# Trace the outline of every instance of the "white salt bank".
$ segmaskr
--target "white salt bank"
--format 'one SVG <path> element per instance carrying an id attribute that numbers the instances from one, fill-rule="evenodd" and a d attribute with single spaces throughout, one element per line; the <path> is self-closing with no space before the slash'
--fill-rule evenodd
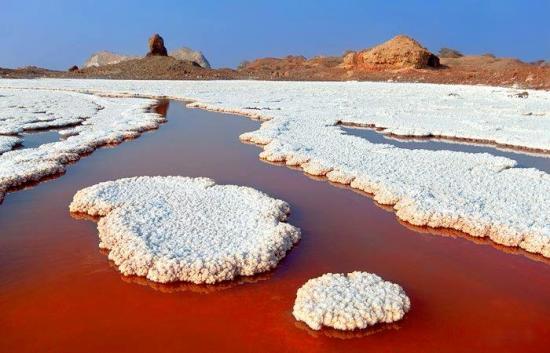
<path id="1" fill-rule="evenodd" d="M 13 147 L 22 142 L 22 139 L 16 136 L 6 136 L 0 135 L 0 154 L 11 150 Z"/>
<path id="2" fill-rule="evenodd" d="M 275 267 L 278 263 L 300 238 L 300 229 L 284 222 L 290 210 L 286 202 L 272 198 L 252 188 L 232 185 L 216 185 L 213 180 L 206 178 L 173 177 L 136 177 L 101 183 L 81 190 L 75 195 L 70 207 L 71 211 L 102 217 L 98 224 L 100 247 L 109 250 L 109 257 L 123 274 L 142 276 L 156 282 L 186 281 L 196 283 L 213 283 L 267 271 Z"/>
<path id="3" fill-rule="evenodd" d="M 341 330 L 347 330 L 362 329 L 380 323 L 390 323 L 400 320 L 410 308 L 410 301 L 403 289 L 399 285 L 386 281 L 374 274 L 356 271 L 348 274 L 326 274 L 308 281 L 298 290 L 293 312 L 295 318 L 306 323 L 311 329 L 318 330 L 325 326 Z"/>
<path id="4" fill-rule="evenodd" d="M 138 137 L 143 131 L 156 129 L 166 118 L 149 110 L 155 104 L 155 100 L 130 98 L 116 99 L 71 92 L 16 89 L 0 89 L 0 203 L 8 189 L 64 172 L 66 165 L 79 159 L 81 155 L 107 144 L 117 144 L 126 139 Z M 50 128 L 63 128 L 59 133 L 65 139 L 32 148 L 12 150 L 17 144 L 25 141 L 16 135 L 26 131 Z"/>
<path id="5" fill-rule="evenodd" d="M 147 101 L 128 98 L 100 98 L 82 92 L 123 97 L 166 97 L 194 101 L 191 106 L 246 115 L 263 121 L 260 130 L 241 134 L 241 140 L 262 145 L 261 158 L 302 168 L 308 174 L 327 177 L 331 181 L 349 185 L 353 188 L 372 194 L 377 202 L 394 207 L 398 218 L 417 226 L 454 229 L 476 237 L 484 237 L 504 246 L 517 247 L 550 258 L 550 174 L 531 168 L 520 168 L 514 160 L 488 154 L 404 149 L 389 145 L 372 143 L 365 139 L 347 134 L 341 129 L 340 123 L 385 128 L 384 133 L 408 136 L 436 136 L 446 138 L 479 141 L 536 150 L 550 151 L 550 91 L 528 91 L 528 98 L 517 98 L 518 90 L 495 87 L 401 83 L 346 82 L 186 81 L 72 80 L 0 80 L 0 94 L 22 96 L 18 104 L 29 108 L 28 99 L 19 88 L 70 95 L 70 97 L 54 97 L 59 102 L 90 99 L 105 108 L 75 128 L 65 131 L 73 145 L 59 144 L 34 152 L 11 151 L 0 155 L 0 198 L 2 190 L 62 168 L 65 158 L 74 158 L 72 145 L 93 147 L 113 135 L 120 138 L 144 129 L 154 117 L 137 109 Z M 59 111 L 68 118 L 78 118 L 79 114 L 60 104 L 50 111 Z M 31 105 L 39 112 L 45 110 L 41 97 Z M 121 119 L 119 114 L 123 107 L 127 110 Z"/>

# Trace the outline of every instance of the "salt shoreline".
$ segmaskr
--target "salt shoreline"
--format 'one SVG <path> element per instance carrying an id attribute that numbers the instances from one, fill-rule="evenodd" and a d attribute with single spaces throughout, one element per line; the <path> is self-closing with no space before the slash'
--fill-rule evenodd
<path id="1" fill-rule="evenodd" d="M 248 116 L 264 122 L 259 130 L 241 135 L 241 140 L 264 146 L 260 158 L 302 168 L 308 174 L 327 177 L 331 181 L 344 184 L 372 194 L 378 203 L 394 206 L 398 218 L 414 225 L 455 229 L 479 237 L 488 237 L 497 243 L 509 246 L 518 246 L 528 251 L 550 257 L 550 198 L 544 191 L 550 189 L 550 175 L 536 170 L 514 168 L 515 162 L 510 159 L 483 154 L 439 151 L 406 151 L 386 145 L 372 144 L 352 136 L 345 136 L 335 124 L 336 118 L 319 118 L 304 108 L 303 98 L 295 92 L 271 91 L 274 87 L 285 87 L 280 83 L 241 83 L 211 82 L 200 84 L 196 82 L 174 83 L 183 90 L 178 98 L 188 100 L 187 95 L 196 95 L 192 107 Z M 140 90 L 141 82 L 95 81 L 95 90 L 103 94 L 128 96 Z M 159 82 L 156 88 L 144 87 L 139 95 L 143 96 L 157 89 L 153 96 L 177 96 L 168 83 Z M 38 80 L 33 82 L 45 83 L 58 82 L 61 89 L 78 89 L 77 81 Z M 260 114 L 254 105 L 271 108 L 266 110 L 270 116 Z M 482 88 L 458 86 L 453 88 L 478 92 Z M 301 84 L 295 86 L 309 88 L 322 84 Z M 416 85 L 419 90 L 431 89 L 431 85 Z M 550 120 L 545 117 L 536 117 L 543 125 Z M 393 83 L 392 89 L 406 85 Z M 259 92 L 251 92 L 253 87 L 258 88 Z M 500 111 L 494 106 L 494 115 Z M 548 103 L 543 99 L 542 108 Z M 136 87 L 127 89 L 130 83 Z M 316 112 L 316 107 L 308 106 Z"/>

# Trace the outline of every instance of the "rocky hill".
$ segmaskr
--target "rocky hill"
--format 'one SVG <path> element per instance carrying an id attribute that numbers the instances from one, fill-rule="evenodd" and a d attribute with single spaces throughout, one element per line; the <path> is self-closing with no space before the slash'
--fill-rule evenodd
<path id="1" fill-rule="evenodd" d="M 118 54 L 107 51 L 101 51 L 91 55 L 89 59 L 84 63 L 83 68 L 104 66 L 105 65 L 116 64 L 123 61 L 135 59 L 140 58 L 136 56 L 130 56 Z"/>
<path id="2" fill-rule="evenodd" d="M 302 56 L 289 56 L 281 58 L 264 58 L 241 63 L 237 70 L 227 69 L 211 69 L 207 59 L 199 52 L 184 48 L 168 52 L 169 56 L 164 56 L 164 42 L 160 45 L 160 36 L 154 40 L 158 45 L 149 44 L 149 56 L 141 58 L 127 56 L 106 52 L 100 52 L 93 55 L 81 70 L 73 65 L 68 71 L 56 71 L 33 67 L 27 67 L 15 69 L 0 69 L 0 77 L 11 78 L 51 77 L 80 78 L 207 80 L 212 79 L 249 79 L 266 80 L 333 81 L 354 80 L 478 84 L 544 89 L 550 89 L 550 67 L 545 60 L 528 64 L 512 58 L 498 58 L 489 54 L 477 56 L 464 55 L 453 49 L 444 48 L 440 59 L 412 38 L 400 35 L 382 44 L 369 49 L 357 51 L 349 51 L 340 56 L 317 56 L 309 59 Z"/>
<path id="3" fill-rule="evenodd" d="M 342 78 L 345 72 L 339 67 L 342 63 L 342 57 L 326 56 L 319 56 L 309 59 L 302 56 L 289 56 L 281 58 L 264 58 L 242 63 L 237 70 L 248 78 L 255 79 L 264 79 L 268 80 L 273 79 L 300 80 L 338 80 Z"/>
<path id="4" fill-rule="evenodd" d="M 343 65 L 347 70 L 364 70 L 368 71 L 395 70 L 409 68 L 421 69 L 422 68 L 435 68 L 440 66 L 439 58 L 430 52 L 414 39 L 404 35 L 398 35 L 390 40 L 375 47 L 357 52 L 351 52 L 345 55 Z"/>
<path id="5" fill-rule="evenodd" d="M 75 72 L 67 72 L 65 76 L 73 77 L 94 78 L 127 79 L 163 79 L 167 80 L 172 79 L 176 80 L 193 79 L 233 79 L 242 77 L 235 70 L 225 69 L 217 69 L 217 70 L 201 67 L 196 61 L 180 60 L 171 56 L 152 56 L 122 61 L 115 64 L 84 68 Z"/>
<path id="6" fill-rule="evenodd" d="M 101 51 L 91 55 L 81 68 L 98 67 L 108 65 L 117 64 L 124 61 L 139 59 L 142 57 L 119 54 L 107 51 Z M 194 62 L 204 68 L 212 68 L 204 55 L 200 51 L 196 51 L 186 47 L 182 47 L 168 52 L 168 56 L 174 57 L 175 59 Z"/>
<path id="7" fill-rule="evenodd" d="M 204 68 L 211 68 L 210 64 L 202 52 L 193 50 L 187 47 L 183 47 L 172 51 L 169 51 L 168 55 L 175 58 L 179 60 L 185 60 L 195 62 Z"/>

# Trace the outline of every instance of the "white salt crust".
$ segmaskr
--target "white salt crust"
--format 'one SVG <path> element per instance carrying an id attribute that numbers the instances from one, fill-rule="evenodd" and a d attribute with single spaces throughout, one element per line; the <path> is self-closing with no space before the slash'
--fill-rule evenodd
<path id="1" fill-rule="evenodd" d="M 6 136 L 0 135 L 0 154 L 11 150 L 13 147 L 22 142 L 22 139 L 16 136 Z"/>
<path id="2" fill-rule="evenodd" d="M 0 89 L 0 129 L 2 133 L 16 134 L 30 129 L 72 126 L 58 132 L 65 140 L 44 144 L 36 148 L 9 151 L 0 155 L 0 203 L 8 189 L 64 172 L 66 164 L 78 160 L 82 154 L 89 153 L 101 145 L 121 143 L 124 139 L 138 137 L 142 131 L 158 128 L 165 118 L 148 110 L 156 101 L 148 99 L 124 98 L 104 98 L 86 94 L 71 92 L 31 90 L 12 90 Z M 11 148 L 22 139 L 12 136 L 13 140 L 3 144 L 4 137 L 0 137 L 0 150 Z"/>
<path id="3" fill-rule="evenodd" d="M 397 217 L 414 225 L 455 229 L 477 237 L 487 237 L 501 245 L 516 247 L 550 258 L 550 175 L 535 169 L 515 168 L 516 162 L 511 159 L 489 155 L 444 151 L 408 150 L 384 144 L 374 144 L 362 138 L 345 134 L 338 124 L 342 121 L 359 124 L 386 127 L 387 132 L 418 136 L 429 135 L 490 141 L 513 146 L 544 150 L 550 150 L 550 91 L 529 91 L 528 98 L 516 98 L 513 89 L 478 86 L 360 82 L 336 82 L 186 81 L 39 80 L 0 80 L 0 86 L 36 87 L 98 93 L 119 96 L 165 97 L 196 101 L 190 106 L 225 112 L 241 114 L 264 121 L 260 129 L 240 136 L 241 140 L 263 145 L 260 158 L 301 167 L 308 174 L 326 177 L 331 180 L 372 194 L 377 202 L 395 207 Z"/>
<path id="4" fill-rule="evenodd" d="M 13 135 L 31 130 L 55 128 L 80 124 L 88 117 L 95 115 L 97 111 L 102 108 L 92 99 L 81 99 L 81 94 L 68 92 L 66 93 L 52 93 L 51 91 L 37 90 L 12 90 L 0 89 L 0 134 L 7 135 Z"/>
<path id="5" fill-rule="evenodd" d="M 505 145 L 550 151 L 550 91 L 528 90 L 528 98 L 519 98 L 515 96 L 520 90 L 500 87 L 414 83 L 361 82 L 276 82 L 254 81 L 151 81 L 52 79 L 26 80 L 0 79 L 0 87 L 38 88 L 71 90 L 128 96 L 161 97 L 198 101 L 213 107 L 231 111 L 243 111 L 253 115 L 268 117 L 302 119 L 306 117 L 318 119 L 319 124 L 333 125 L 338 122 L 385 128 L 384 133 L 406 136 L 431 136 L 486 141 Z"/>
<path id="6" fill-rule="evenodd" d="M 319 330 L 324 326 L 342 330 L 362 329 L 380 323 L 390 323 L 400 320 L 410 308 L 410 301 L 404 291 L 399 285 L 386 281 L 374 274 L 356 271 L 348 274 L 326 274 L 308 281 L 298 290 L 293 310 L 293 314 L 296 319 L 305 323 L 314 330 Z"/>
<path id="7" fill-rule="evenodd" d="M 290 210 L 288 204 L 281 200 L 274 199 L 252 188 L 232 185 L 216 185 L 213 180 L 206 178 L 172 177 L 136 177 L 101 183 L 81 190 L 75 195 L 70 206 L 70 212 L 79 212 L 102 217 L 98 223 L 100 247 L 109 250 L 109 257 L 124 275 L 137 275 L 161 283 L 184 281 L 196 283 L 212 283 L 232 279 L 238 276 L 248 276 L 267 271 L 275 267 L 278 263 L 300 238 L 300 230 L 285 221 Z"/>

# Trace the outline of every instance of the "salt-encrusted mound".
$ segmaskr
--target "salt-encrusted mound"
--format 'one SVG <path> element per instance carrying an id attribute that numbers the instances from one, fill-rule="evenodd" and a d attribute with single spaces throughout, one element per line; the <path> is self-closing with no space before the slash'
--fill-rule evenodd
<path id="1" fill-rule="evenodd" d="M 0 89 L 0 134 L 17 134 L 27 130 L 69 126 L 59 134 L 67 139 L 33 148 L 9 151 L 0 154 L 0 202 L 2 201 L 6 190 L 63 172 L 66 164 L 78 160 L 81 154 L 92 152 L 96 148 L 103 145 L 121 143 L 124 139 L 137 137 L 143 131 L 157 128 L 166 119 L 158 114 L 148 111 L 155 101 L 147 99 L 125 98 L 106 98 L 73 92 L 7 89 Z M 13 136 L 8 143 L 1 143 L 5 139 L 0 136 L 0 150 L 14 147 L 17 142 Z"/>
<path id="2" fill-rule="evenodd" d="M 101 247 L 109 250 L 109 257 L 118 267 L 123 274 L 143 276 L 156 282 L 186 281 L 196 283 L 213 283 L 234 278 L 243 275 L 251 275 L 273 269 L 300 237 L 299 229 L 284 222 L 289 212 L 288 204 L 251 188 L 232 185 L 216 185 L 213 180 L 205 178 L 169 177 L 136 177 L 101 183 L 84 189 L 76 194 L 70 206 L 71 212 L 82 212 L 94 216 L 101 216 L 98 226 Z"/>
<path id="3" fill-rule="evenodd" d="M 400 320 L 410 308 L 410 301 L 404 291 L 399 285 L 386 281 L 374 274 L 356 271 L 348 274 L 326 274 L 308 281 L 298 290 L 293 310 L 293 314 L 296 319 L 304 322 L 314 330 L 319 330 L 323 326 L 344 330 L 362 329 L 377 323 L 390 323 Z"/>

